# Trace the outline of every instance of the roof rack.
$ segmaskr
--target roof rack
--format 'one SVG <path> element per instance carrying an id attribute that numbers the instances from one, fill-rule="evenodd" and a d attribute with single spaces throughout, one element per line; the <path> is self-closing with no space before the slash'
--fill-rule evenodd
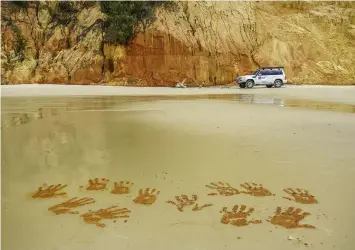
<path id="1" fill-rule="evenodd" d="M 274 67 L 260 67 L 260 69 L 276 69 L 285 68 L 282 66 L 277 66 L 279 67 L 272 66 Z"/>

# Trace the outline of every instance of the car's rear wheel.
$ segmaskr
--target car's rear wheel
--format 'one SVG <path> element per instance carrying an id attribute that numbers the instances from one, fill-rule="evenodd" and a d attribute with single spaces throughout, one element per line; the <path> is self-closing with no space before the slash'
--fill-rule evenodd
<path id="1" fill-rule="evenodd" d="M 240 88 L 245 88 L 246 87 L 245 83 L 241 83 L 240 85 L 239 83 Z"/>
<path id="2" fill-rule="evenodd" d="M 249 88 L 253 88 L 254 84 L 254 81 L 252 80 L 247 80 L 246 83 L 246 87 Z"/>
<path id="3" fill-rule="evenodd" d="M 274 85 L 274 87 L 279 88 L 282 86 L 282 81 L 280 80 L 275 80 Z"/>
<path id="4" fill-rule="evenodd" d="M 267 88 L 272 88 L 274 86 L 272 85 L 266 85 Z"/>

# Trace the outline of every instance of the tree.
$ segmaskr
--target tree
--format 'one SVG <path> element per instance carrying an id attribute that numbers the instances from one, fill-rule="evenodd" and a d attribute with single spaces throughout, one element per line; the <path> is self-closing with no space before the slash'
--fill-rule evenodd
<path id="1" fill-rule="evenodd" d="M 105 42 L 123 44 L 127 44 L 137 33 L 141 31 L 145 32 L 151 25 L 156 19 L 155 12 L 157 8 L 161 7 L 172 10 L 176 5 L 176 3 L 171 1 L 144 1 L 140 2 L 126 1 L 102 1 L 100 3 L 102 12 L 107 15 L 107 19 L 105 25 L 105 30 L 106 34 L 104 38 Z"/>
<path id="2" fill-rule="evenodd" d="M 13 8 L 22 9 L 26 9 L 28 5 L 27 2 L 28 1 L 8 1 L 8 4 Z"/>

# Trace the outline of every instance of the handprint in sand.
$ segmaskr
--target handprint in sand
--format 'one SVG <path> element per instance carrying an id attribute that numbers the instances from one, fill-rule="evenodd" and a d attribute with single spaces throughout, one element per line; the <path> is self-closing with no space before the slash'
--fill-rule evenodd
<path id="1" fill-rule="evenodd" d="M 246 210 L 247 207 L 245 205 L 241 205 L 239 211 L 238 210 L 238 205 L 235 205 L 232 210 L 233 211 L 228 211 L 226 206 L 222 209 L 221 213 L 224 213 L 221 219 L 221 223 L 226 224 L 231 224 L 231 225 L 240 227 L 242 226 L 246 226 L 250 224 L 259 224 L 263 222 L 260 220 L 247 220 L 247 217 L 251 215 L 254 211 L 254 208 L 250 208 Z"/>
<path id="2" fill-rule="evenodd" d="M 293 197 L 295 199 L 293 199 L 289 197 L 282 197 L 289 200 L 294 201 L 298 203 L 307 204 L 314 204 L 318 203 L 318 202 L 314 196 L 310 194 L 309 193 L 307 190 L 304 190 L 297 188 L 295 192 L 295 190 L 291 188 L 287 188 L 287 189 L 282 190 Z"/>
<path id="3" fill-rule="evenodd" d="M 199 211 L 207 207 L 212 206 L 212 204 L 207 204 L 200 206 L 196 203 L 198 199 L 198 195 L 193 194 L 190 199 L 187 195 L 175 196 L 176 201 L 172 201 L 170 200 L 166 202 L 177 207 L 177 209 L 181 212 L 183 212 L 184 207 L 189 206 L 195 205 L 192 209 L 192 211 Z"/>
<path id="4" fill-rule="evenodd" d="M 160 191 L 158 191 L 155 189 L 146 188 L 143 192 L 143 189 L 140 189 L 139 192 L 138 196 L 133 200 L 134 202 L 134 203 L 146 205 L 150 205 L 154 203 L 156 200 L 158 194 L 159 196 Z"/>
<path id="5" fill-rule="evenodd" d="M 120 183 L 116 182 L 114 184 L 114 188 L 111 192 L 111 193 L 116 194 L 126 194 L 130 193 L 130 189 L 133 185 L 135 183 L 128 182 L 130 181 L 125 182 L 123 181 L 118 182 Z"/>
<path id="6" fill-rule="evenodd" d="M 100 181 L 99 178 L 95 178 L 94 180 L 90 179 L 88 182 L 89 186 L 88 184 L 87 190 L 103 190 L 105 189 L 107 184 L 109 180 L 104 178 L 103 177 Z"/>
<path id="7" fill-rule="evenodd" d="M 94 224 L 99 227 L 105 227 L 106 225 L 100 221 L 104 219 L 128 218 L 129 218 L 129 214 L 131 211 L 126 208 L 118 208 L 118 206 L 111 206 L 105 209 L 101 209 L 94 211 L 90 211 L 81 215 L 81 216 L 85 222 L 86 223 L 90 224 Z"/>
<path id="8" fill-rule="evenodd" d="M 36 192 L 32 194 L 32 198 L 47 198 L 60 196 L 64 196 L 68 193 L 64 192 L 58 192 L 61 190 L 67 186 L 67 185 L 58 184 L 56 185 L 51 185 L 47 187 L 46 185 L 41 186 L 43 187 L 38 187 L 37 191 Z"/>
<path id="9" fill-rule="evenodd" d="M 208 195 L 212 196 L 214 195 L 229 196 L 236 195 L 241 193 L 245 193 L 246 192 L 241 192 L 235 188 L 230 185 L 229 183 L 222 183 L 224 182 L 213 183 L 213 182 L 209 184 L 211 185 L 206 185 L 208 188 L 216 190 L 219 193 L 209 193 Z"/>
<path id="10" fill-rule="evenodd" d="M 91 204 L 95 202 L 95 200 L 91 198 L 83 198 L 79 199 L 76 197 L 66 201 L 50 207 L 49 206 L 48 210 L 51 211 L 57 215 L 62 214 L 77 214 L 80 212 L 74 211 L 73 212 L 73 208 L 74 208 L 86 205 Z"/>
<path id="11" fill-rule="evenodd" d="M 277 207 L 276 213 L 271 219 L 269 222 L 275 225 L 281 226 L 289 229 L 294 228 L 315 228 L 314 226 L 306 224 L 299 224 L 301 220 L 303 220 L 305 217 L 310 215 L 310 213 L 306 212 L 301 213 L 302 209 L 299 208 L 295 209 L 294 207 L 290 207 L 286 210 L 283 213 L 281 207 Z"/>
<path id="12" fill-rule="evenodd" d="M 253 196 L 269 196 L 273 195 L 270 191 L 262 186 L 262 184 L 251 183 L 243 183 L 245 184 L 241 184 L 241 188 L 242 187 L 248 191 L 245 193 Z"/>

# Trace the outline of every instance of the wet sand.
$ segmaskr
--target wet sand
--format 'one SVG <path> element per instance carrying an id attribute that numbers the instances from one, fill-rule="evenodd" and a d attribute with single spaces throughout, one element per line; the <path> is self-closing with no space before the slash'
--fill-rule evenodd
<path id="1" fill-rule="evenodd" d="M 47 249 L 261 249 L 353 249 L 355 241 L 351 236 L 355 229 L 355 197 L 352 193 L 355 174 L 355 115 L 350 112 L 335 112 L 277 105 L 254 105 L 229 99 L 195 100 L 144 99 L 136 100 L 114 97 L 100 97 L 80 98 L 59 97 L 54 98 L 2 98 L 2 249 Z M 74 209 L 81 213 L 114 205 L 132 210 L 126 224 L 123 219 L 104 220 L 105 228 L 85 223 L 79 215 L 70 214 L 58 215 L 48 211 L 48 207 L 77 196 L 94 198 L 96 203 Z M 257 197 L 245 194 L 229 196 L 207 196 L 212 190 L 204 185 L 219 181 L 227 182 L 240 191 L 242 182 L 255 182 L 270 190 L 275 196 Z M 266 222 L 279 206 L 286 208 L 293 206 L 311 214 L 299 223 L 314 225 L 315 229 L 302 228 L 288 229 Z M 241 227 L 222 224 L 220 210 L 226 206 L 230 211 L 235 204 L 256 208 L 248 219 L 262 220 L 262 224 L 252 224 Z M 43 184 L 67 184 L 68 198 L 60 197 L 34 200 L 29 195 Z M 181 213 L 173 205 L 165 202 L 183 194 L 192 195 L 197 193 L 199 204 L 214 204 L 199 211 L 193 211 L 188 207 Z M 282 198 L 289 195 L 283 192 L 283 188 L 299 188 L 306 189 L 319 200 L 319 204 L 302 204 Z M 133 202 L 141 188 L 155 188 L 160 191 L 154 204 L 146 206 Z M 110 179 L 105 191 L 86 191 L 88 180 L 96 177 Z M 124 195 L 111 194 L 114 181 L 133 181 L 132 192 Z"/>
<path id="2" fill-rule="evenodd" d="M 231 87 L 190 88 L 180 88 L 158 87 L 153 88 L 149 87 L 132 87 L 110 86 L 99 86 L 93 85 L 89 86 L 77 85 L 39 85 L 33 84 L 29 85 L 1 85 L 1 95 L 6 97 L 19 96 L 106 96 L 134 96 L 187 95 L 219 94 L 254 94 L 277 98 L 307 99 L 321 101 L 326 101 L 350 104 L 355 104 L 355 86 L 338 86 L 308 85 L 298 86 L 286 85 L 281 88 L 273 88 L 269 89 L 264 86 L 258 86 L 251 89 L 241 89 L 235 86 Z"/>

